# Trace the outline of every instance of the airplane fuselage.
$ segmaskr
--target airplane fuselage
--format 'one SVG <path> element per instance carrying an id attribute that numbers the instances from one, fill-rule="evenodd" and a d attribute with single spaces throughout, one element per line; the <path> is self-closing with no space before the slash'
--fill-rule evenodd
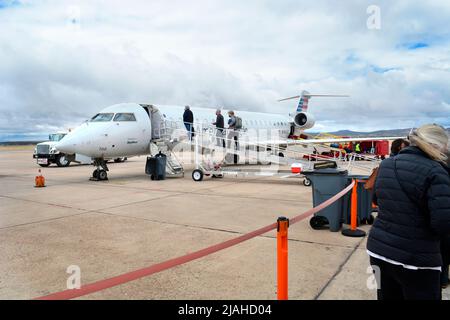
<path id="1" fill-rule="evenodd" d="M 58 145 L 58 149 L 68 154 L 79 153 L 89 156 L 94 159 L 110 159 L 120 157 L 128 157 L 149 154 L 149 146 L 151 141 L 157 139 L 164 128 L 169 127 L 183 131 L 184 127 L 183 118 L 184 106 L 144 105 L 134 103 L 122 103 L 105 108 L 90 120 L 85 122 L 64 138 Z M 254 140 L 259 131 L 266 130 L 277 133 L 278 137 L 287 138 L 291 131 L 292 119 L 287 115 L 242 111 L 235 111 L 236 115 L 242 119 L 243 125 L 240 135 L 244 138 Z M 211 128 L 216 118 L 215 109 L 191 107 L 194 117 L 194 127 Z M 227 124 L 227 110 L 221 110 Z"/>

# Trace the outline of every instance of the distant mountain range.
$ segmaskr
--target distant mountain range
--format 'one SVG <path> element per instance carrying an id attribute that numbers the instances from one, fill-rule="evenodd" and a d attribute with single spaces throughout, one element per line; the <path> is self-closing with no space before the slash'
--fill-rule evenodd
<path id="1" fill-rule="evenodd" d="M 404 136 L 406 137 L 409 133 L 411 129 L 412 128 L 409 128 L 405 129 L 399 129 L 385 130 L 381 130 L 369 132 L 360 132 L 348 130 L 341 130 L 333 132 L 329 132 L 329 135 L 330 134 L 338 136 L 359 137 L 400 137 Z M 446 128 L 448 134 L 450 135 L 450 128 Z M 321 133 L 308 133 L 311 135 L 316 135 Z"/>
<path id="2" fill-rule="evenodd" d="M 40 141 L 0 141 L 0 146 L 9 146 L 26 145 L 34 145 L 38 143 L 44 141 L 42 140 Z"/>
<path id="3" fill-rule="evenodd" d="M 328 132 L 326 133 L 338 136 L 353 137 L 399 137 L 406 136 L 410 133 L 410 128 L 405 129 L 380 130 L 371 132 L 360 132 L 348 130 L 341 130 L 333 132 Z M 33 141 L 0 141 L 0 145 L 26 145 L 35 144 L 41 142 L 45 140 L 45 137 L 41 140 Z M 325 133 L 313 132 L 308 132 L 308 135 L 315 136 L 319 134 L 323 134 Z M 446 129 L 450 137 L 450 127 Z"/>

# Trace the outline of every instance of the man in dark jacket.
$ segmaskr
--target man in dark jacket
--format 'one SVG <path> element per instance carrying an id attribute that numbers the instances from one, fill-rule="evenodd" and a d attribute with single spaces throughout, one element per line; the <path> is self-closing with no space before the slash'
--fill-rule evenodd
<path id="1" fill-rule="evenodd" d="M 397 139 L 392 142 L 391 146 L 391 150 L 390 157 L 395 156 L 403 149 L 409 146 L 409 142 L 405 139 L 401 138 L 402 139 Z"/>
<path id="2" fill-rule="evenodd" d="M 217 145 L 222 147 L 225 148 L 225 141 L 223 136 L 224 134 L 224 118 L 222 114 L 220 109 L 217 109 L 216 112 L 216 121 L 212 123 L 212 124 L 216 126 L 216 133 Z"/>
<path id="3" fill-rule="evenodd" d="M 386 159 L 381 163 L 375 185 L 375 199 L 379 208 L 379 214 L 370 232 L 367 244 L 367 250 L 378 281 L 378 299 L 431 299 L 436 300 L 441 298 L 439 282 L 442 261 L 440 247 L 440 238 L 450 234 L 450 178 L 442 164 L 435 160 L 431 159 L 429 155 L 416 146 L 404 148 L 396 157 Z"/>
<path id="4" fill-rule="evenodd" d="M 194 116 L 192 111 L 191 111 L 189 106 L 185 106 L 185 110 L 183 116 L 183 121 L 185 125 L 186 129 L 188 133 L 189 140 L 192 140 L 193 134 L 193 130 Z"/>

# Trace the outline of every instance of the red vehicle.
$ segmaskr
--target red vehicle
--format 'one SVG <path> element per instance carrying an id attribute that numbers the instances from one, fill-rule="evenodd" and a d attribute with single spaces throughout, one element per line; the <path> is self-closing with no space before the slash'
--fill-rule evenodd
<path id="1" fill-rule="evenodd" d="M 377 141 L 376 144 L 375 152 L 377 156 L 381 157 L 383 159 L 390 154 L 389 145 L 389 141 L 385 140 L 381 141 Z"/>
<path id="2" fill-rule="evenodd" d="M 382 159 L 389 155 L 389 141 L 387 140 L 379 140 L 377 141 L 364 141 L 360 143 L 360 147 L 363 154 L 364 153 L 372 154 L 372 150 L 373 151 L 375 152 L 373 154 Z"/>

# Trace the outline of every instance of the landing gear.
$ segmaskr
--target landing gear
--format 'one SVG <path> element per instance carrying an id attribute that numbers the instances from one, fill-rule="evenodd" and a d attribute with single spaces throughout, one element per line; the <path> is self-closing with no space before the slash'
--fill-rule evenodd
<path id="1" fill-rule="evenodd" d="M 95 159 L 94 162 L 94 166 L 97 166 L 97 169 L 93 171 L 92 176 L 90 179 L 92 181 L 103 181 L 108 180 L 107 173 L 109 170 L 106 164 L 106 161 L 102 159 Z"/>
<path id="2" fill-rule="evenodd" d="M 104 170 L 99 170 L 98 173 L 98 179 L 102 181 L 105 180 L 109 179 L 107 177 L 107 172 Z"/>
<path id="3" fill-rule="evenodd" d="M 107 173 L 105 170 L 101 169 L 97 169 L 93 171 L 92 178 L 89 180 L 96 181 L 103 181 L 108 180 Z"/>

